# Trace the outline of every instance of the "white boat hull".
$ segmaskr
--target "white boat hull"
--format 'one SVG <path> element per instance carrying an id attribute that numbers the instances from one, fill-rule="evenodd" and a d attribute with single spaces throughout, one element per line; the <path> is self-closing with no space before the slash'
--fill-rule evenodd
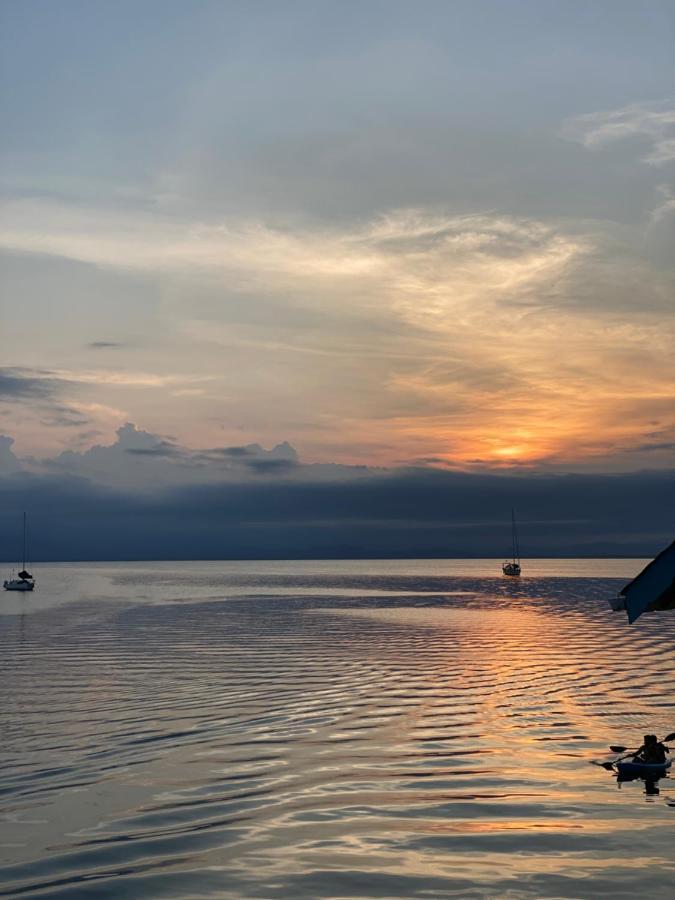
<path id="1" fill-rule="evenodd" d="M 33 591 L 35 584 L 34 582 L 30 582 L 18 579 L 12 579 L 14 580 L 5 581 L 3 585 L 4 589 L 8 591 L 13 591 L 28 592 Z"/>

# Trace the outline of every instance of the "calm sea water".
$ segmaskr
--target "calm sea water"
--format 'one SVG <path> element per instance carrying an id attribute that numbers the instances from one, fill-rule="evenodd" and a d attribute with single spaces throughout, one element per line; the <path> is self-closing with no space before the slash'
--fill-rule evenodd
<path id="1" fill-rule="evenodd" d="M 650 614 L 631 627 L 604 602 L 644 564 L 638 560 L 525 561 L 520 582 L 499 577 L 499 561 L 414 561 L 77 564 L 37 567 L 38 588 L 32 596 L 0 595 L 0 895 L 65 897 L 398 898 L 672 897 L 675 883 L 675 779 L 662 779 L 652 794 L 640 780 L 623 784 L 592 761 L 611 758 L 607 746 L 675 730 L 675 614 Z"/>

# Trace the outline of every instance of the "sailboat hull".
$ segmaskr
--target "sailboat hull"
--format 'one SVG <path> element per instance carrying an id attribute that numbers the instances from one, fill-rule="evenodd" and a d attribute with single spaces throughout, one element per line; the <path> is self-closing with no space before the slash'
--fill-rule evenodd
<path id="1" fill-rule="evenodd" d="M 29 592 L 34 590 L 35 583 L 16 579 L 13 580 L 5 581 L 3 585 L 4 589 L 8 591 L 12 591 Z"/>
<path id="2" fill-rule="evenodd" d="M 505 563 L 502 567 L 503 574 L 507 576 L 514 577 L 519 577 L 521 574 L 521 569 L 519 564 L 515 563 Z"/>

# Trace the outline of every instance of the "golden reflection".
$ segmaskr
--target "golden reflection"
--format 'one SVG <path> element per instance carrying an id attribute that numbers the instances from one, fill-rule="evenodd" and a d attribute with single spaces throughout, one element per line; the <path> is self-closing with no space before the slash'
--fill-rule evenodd
<path id="1" fill-rule="evenodd" d="M 602 652 L 589 668 L 589 652 L 603 649 L 603 632 L 580 641 L 578 616 L 571 612 L 564 620 L 536 607 L 537 597 L 524 598 L 517 584 L 504 583 L 504 593 L 486 597 L 491 608 L 411 607 L 332 609 L 324 612 L 429 631 L 428 647 L 443 648 L 434 658 L 434 666 L 427 674 L 431 697 L 419 696 L 418 723 L 430 720 L 426 733 L 431 736 L 443 733 L 454 740 L 452 716 L 458 708 L 470 734 L 474 731 L 470 724 L 474 716 L 481 735 L 493 727 L 500 732 L 500 748 L 493 748 L 488 737 L 489 754 L 500 756 L 505 767 L 532 765 L 533 773 L 550 764 L 552 746 L 561 765 L 574 765 L 576 782 L 597 783 L 598 770 L 588 765 L 592 755 L 607 756 L 609 743 L 617 740 L 606 719 L 597 715 L 613 703 L 611 692 L 598 693 L 592 686 L 609 678 L 615 667 L 611 657 Z M 433 718 L 435 711 L 446 710 L 447 722 Z M 476 746 L 483 748 L 482 737 Z M 621 650 L 612 648 L 614 656 Z"/>

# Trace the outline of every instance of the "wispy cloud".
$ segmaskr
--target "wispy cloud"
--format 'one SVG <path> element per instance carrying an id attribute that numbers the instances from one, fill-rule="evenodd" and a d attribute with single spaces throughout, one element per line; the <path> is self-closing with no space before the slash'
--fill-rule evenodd
<path id="1" fill-rule="evenodd" d="M 161 374 L 142 372 L 123 372 L 110 370 L 42 369 L 35 369 L 19 367 L 1 367 L 0 372 L 0 398 L 11 399 L 34 398 L 43 398 L 77 385 L 103 385 L 127 387 L 158 388 L 199 383 L 211 380 L 211 376 L 200 376 Z"/>
<path id="2" fill-rule="evenodd" d="M 675 194 L 669 185 L 658 185 L 658 191 L 661 196 L 661 201 L 652 212 L 651 217 L 652 223 L 658 225 L 667 220 L 675 214 Z"/>
<path id="3" fill-rule="evenodd" d="M 650 269 L 611 229 L 490 213 L 459 215 L 424 208 L 395 210 L 363 222 L 308 226 L 233 220 L 216 224 L 181 222 L 157 216 L 104 212 L 94 219 L 90 210 L 53 208 L 45 215 L 31 204 L 15 207 L 15 221 L 5 230 L 22 250 L 37 249 L 101 266 L 140 267 L 187 286 L 171 300 L 173 327 L 202 369 L 202 356 L 212 354 L 211 370 L 205 374 L 99 369 L 55 369 L 50 377 L 102 392 L 167 390 L 176 402 L 193 403 L 214 419 L 224 407 L 256 439 L 262 417 L 266 435 L 285 435 L 287 419 L 302 407 L 308 427 L 322 425 L 313 435 L 304 430 L 312 459 L 337 458 L 353 462 L 436 456 L 455 466 L 572 465 L 579 459 L 611 458 L 640 443 L 650 417 L 670 420 L 665 408 L 675 395 L 670 343 L 675 337 L 672 315 L 673 279 L 667 270 Z M 211 383 L 229 384 L 227 404 L 213 410 L 203 389 Z M 203 306 L 194 297 L 194 284 L 210 298 Z M 232 309 L 246 312 L 241 321 L 231 321 Z"/>
<path id="4" fill-rule="evenodd" d="M 400 274 L 399 286 L 417 291 L 416 270 L 426 266 L 426 280 L 432 274 L 427 262 L 435 260 L 457 268 L 456 261 L 489 261 L 492 284 L 515 287 L 523 280 L 555 263 L 562 263 L 581 248 L 582 240 L 568 238 L 539 222 L 502 215 L 447 216 L 420 209 L 394 211 L 354 227 L 273 227 L 258 221 L 230 221 L 217 224 L 182 222 L 141 214 L 121 215 L 113 211 L 93 213 L 86 209 L 29 200 L 10 202 L 4 212 L 4 226 L 0 227 L 0 245 L 10 250 L 48 254 L 99 265 L 167 271 L 227 271 L 234 288 L 265 285 L 284 286 L 284 279 L 314 284 L 352 279 L 377 281 Z M 93 347 L 111 347 L 109 342 L 94 342 Z"/>
<path id="5" fill-rule="evenodd" d="M 126 387 L 159 388 L 188 384 L 199 383 L 210 380 L 210 376 L 199 376 L 164 374 L 160 374 L 144 372 L 124 372 L 109 370 L 54 370 L 53 377 L 74 384 L 102 385 Z"/>
<path id="6" fill-rule="evenodd" d="M 9 14 L 6 48 L 18 73 L 2 119 L 9 141 L 3 167 L 0 236 L 4 272 L 3 363 L 14 368 L 0 385 L 3 421 L 16 437 L 18 452 L 41 456 L 113 441 L 116 430 L 129 419 L 183 447 L 274 445 L 288 437 L 308 460 L 387 466 L 398 460 L 435 459 L 444 467 L 627 467 L 648 431 L 669 427 L 675 406 L 673 226 L 672 164 L 675 157 L 675 102 L 652 92 L 673 74 L 666 19 L 627 2 L 612 20 L 561 4 L 542 17 L 538 0 L 525 0 L 521 16 L 509 4 L 491 2 L 491 27 L 486 29 L 484 3 L 429 1 L 422 17 L 408 4 L 386 4 L 388 15 L 373 15 L 369 4 L 349 4 L 337 28 L 308 3 L 264 4 L 266 27 L 252 4 L 164 4 L 166 28 L 155 17 L 112 12 L 110 22 L 134 35 L 132 42 L 112 40 L 97 18 L 77 15 L 81 4 L 42 4 L 46 15 Z M 125 455 L 140 463 L 167 462 L 168 446 L 156 443 Z M 666 447 L 642 453 L 644 465 L 662 465 Z M 42 35 L 63 34 L 44 54 Z"/>
<path id="7" fill-rule="evenodd" d="M 99 427 L 109 433 L 128 417 L 125 410 L 108 402 L 101 402 L 101 391 L 106 397 L 137 391 L 164 391 L 176 387 L 210 381 L 208 376 L 171 375 L 136 372 L 123 372 L 106 370 L 46 369 L 23 367 L 0 367 L 0 402 L 8 427 L 14 427 L 31 437 L 42 429 L 49 429 L 43 444 L 53 447 L 55 440 L 62 445 L 77 446 L 82 436 L 73 433 L 74 429 L 88 427 L 89 443 L 100 433 Z M 199 394 L 201 389 L 184 388 L 189 392 L 195 390 Z M 92 430 L 91 425 L 99 426 Z"/>
<path id="8" fill-rule="evenodd" d="M 59 386 L 59 380 L 51 372 L 17 367 L 3 367 L 0 371 L 0 400 L 11 401 L 20 401 L 34 399 L 43 399 L 53 396 Z"/>
<path id="9" fill-rule="evenodd" d="M 645 163 L 655 166 L 662 166 L 675 160 L 675 103 L 671 100 L 627 104 L 621 108 L 614 110 L 589 113 L 569 119 L 563 126 L 563 135 L 569 139 L 580 142 L 589 149 L 599 149 L 611 143 L 632 138 L 642 138 L 649 148 L 642 158 Z"/>

